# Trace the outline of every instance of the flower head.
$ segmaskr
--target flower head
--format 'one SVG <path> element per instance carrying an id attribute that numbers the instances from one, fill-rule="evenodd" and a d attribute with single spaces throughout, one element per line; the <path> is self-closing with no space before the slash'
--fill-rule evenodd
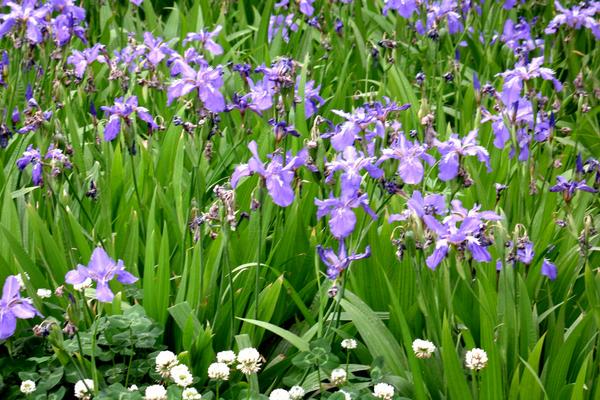
<path id="1" fill-rule="evenodd" d="M 345 369 L 341 368 L 335 368 L 331 373 L 330 380 L 333 385 L 340 386 L 347 382 L 347 374 Z"/>
<path id="2" fill-rule="evenodd" d="M 468 135 L 461 139 L 456 134 L 452 134 L 448 140 L 443 143 L 435 139 L 435 144 L 442 155 L 439 167 L 439 178 L 443 181 L 447 181 L 453 179 L 458 175 L 461 158 L 467 156 L 477 156 L 480 162 L 484 162 L 490 172 L 489 153 L 485 148 L 477 144 L 476 139 L 478 131 L 473 129 Z"/>
<path id="3" fill-rule="evenodd" d="M 260 370 L 261 362 L 261 357 L 259 352 L 254 348 L 245 348 L 240 350 L 237 357 L 238 364 L 237 367 L 243 374 L 248 375 L 256 373 Z"/>
<path id="4" fill-rule="evenodd" d="M 549 192 L 562 192 L 564 198 L 567 203 L 570 202 L 573 196 L 577 190 L 584 191 L 592 193 L 596 193 L 598 190 L 591 187 L 587 185 L 585 180 L 577 181 L 573 180 L 569 181 L 562 176 L 556 176 L 557 184 L 549 188 Z"/>
<path id="5" fill-rule="evenodd" d="M 86 400 L 90 400 L 94 391 L 94 381 L 91 379 L 83 379 L 85 380 L 80 380 L 75 383 L 74 390 L 74 396 L 79 399 Z"/>
<path id="6" fill-rule="evenodd" d="M 547 259 L 544 259 L 542 265 L 541 270 L 541 274 L 545 276 L 549 279 L 551 280 L 555 280 L 557 276 L 557 268 L 555 264 L 551 262 Z"/>
<path id="7" fill-rule="evenodd" d="M 290 396 L 291 400 L 299 400 L 303 398 L 305 394 L 305 390 L 300 386 L 292 386 L 289 391 Z"/>
<path id="8" fill-rule="evenodd" d="M 179 386 L 184 388 L 191 385 L 193 382 L 193 377 L 189 369 L 186 365 L 182 364 L 178 364 L 170 369 L 170 376 L 173 381 Z"/>
<path id="9" fill-rule="evenodd" d="M 33 393 L 36 389 L 36 385 L 34 381 L 30 380 L 23 380 L 20 386 L 20 392 L 26 395 Z"/>
<path id="10" fill-rule="evenodd" d="M 3 287 L 2 297 L 0 299 L 0 340 L 4 340 L 12 336 L 16 332 L 17 319 L 30 319 L 36 316 L 42 316 L 33 305 L 31 299 L 27 298 L 22 298 L 20 292 L 21 286 L 16 276 L 12 275 L 7 277 Z"/>
<path id="11" fill-rule="evenodd" d="M 343 339 L 341 343 L 341 347 L 348 350 L 352 350 L 357 348 L 357 343 L 355 339 Z"/>
<path id="12" fill-rule="evenodd" d="M 220 380 L 225 381 L 229 379 L 230 371 L 229 366 L 222 362 L 217 362 L 209 365 L 208 370 L 208 378 L 215 380 Z"/>
<path id="13" fill-rule="evenodd" d="M 109 117 L 108 123 L 106 125 L 104 131 L 104 141 L 111 141 L 116 138 L 121 129 L 121 121 L 123 120 L 127 125 L 131 125 L 131 115 L 135 114 L 138 118 L 147 123 L 150 129 L 158 129 L 158 126 L 146 108 L 138 106 L 138 101 L 137 96 L 131 96 L 126 99 L 124 97 L 116 98 L 114 106 L 102 106 L 101 108 Z"/>
<path id="14" fill-rule="evenodd" d="M 115 261 L 108 256 L 104 249 L 97 247 L 93 252 L 88 266 L 78 265 L 77 269 L 69 271 L 66 275 L 65 281 L 70 284 L 75 285 L 84 283 L 88 278 L 97 283 L 96 294 L 98 301 L 103 302 L 112 302 L 114 295 L 109 286 L 109 282 L 116 277 L 118 281 L 124 284 L 133 284 L 139 279 L 126 271 L 122 260 Z"/>
<path id="15" fill-rule="evenodd" d="M 364 253 L 356 253 L 348 255 L 345 246 L 343 239 L 339 245 L 337 254 L 331 247 L 326 249 L 321 246 L 317 246 L 317 251 L 323 262 L 327 268 L 327 277 L 332 280 L 334 280 L 345 270 L 350 266 L 351 262 L 357 260 L 369 257 L 370 255 L 370 247 L 367 246 Z"/>
<path id="16" fill-rule="evenodd" d="M 198 33 L 194 32 L 190 33 L 189 32 L 183 42 L 184 45 L 189 42 L 199 42 L 200 46 L 209 52 L 213 55 L 219 55 L 223 53 L 223 48 L 217 43 L 213 39 L 217 37 L 222 29 L 223 26 L 217 25 L 213 31 L 204 30 Z"/>
<path id="17" fill-rule="evenodd" d="M 177 356 L 173 352 L 169 351 L 162 351 L 158 353 L 155 359 L 156 368 L 156 372 L 160 374 L 162 377 L 166 378 L 170 376 L 170 370 L 179 363 Z"/>
<path id="18" fill-rule="evenodd" d="M 466 353 L 465 360 L 466 367 L 472 370 L 481 370 L 486 366 L 488 362 L 488 358 L 487 354 L 483 349 L 475 348 L 470 350 Z"/>
<path id="19" fill-rule="evenodd" d="M 234 363 L 236 359 L 236 355 L 234 351 L 228 350 L 226 351 L 222 351 L 217 353 L 216 358 L 219 363 L 223 363 L 227 365 L 230 365 Z"/>
<path id="20" fill-rule="evenodd" d="M 167 390 L 161 385 L 152 385 L 147 387 L 145 391 L 144 400 L 166 400 L 167 398 Z"/>
<path id="21" fill-rule="evenodd" d="M 200 393 L 194 388 L 187 388 L 183 390 L 182 395 L 182 399 L 185 400 L 201 400 L 202 397 Z"/>
<path id="22" fill-rule="evenodd" d="M 412 348 L 414 353 L 417 358 L 424 359 L 430 358 L 435 351 L 436 347 L 432 342 L 420 339 L 413 340 Z"/>
<path id="23" fill-rule="evenodd" d="M 271 392 L 269 396 L 269 400 L 290 400 L 291 398 L 289 392 L 283 389 L 276 389 Z"/>
<path id="24" fill-rule="evenodd" d="M 176 60 L 171 67 L 171 73 L 177 72 L 181 77 L 172 82 L 167 90 L 167 105 L 169 105 L 177 98 L 184 96 L 193 91 L 197 91 L 197 97 L 202 101 L 205 108 L 209 111 L 215 113 L 221 112 L 225 110 L 225 99 L 219 90 L 223 85 L 222 72 L 220 67 L 214 68 L 207 65 L 201 64 L 199 70 L 193 68 L 183 60 Z"/>
<path id="25" fill-rule="evenodd" d="M 394 387 L 392 385 L 385 383 L 379 383 L 374 386 L 374 391 L 373 395 L 377 398 L 388 400 L 391 400 L 394 395 L 395 391 Z"/>

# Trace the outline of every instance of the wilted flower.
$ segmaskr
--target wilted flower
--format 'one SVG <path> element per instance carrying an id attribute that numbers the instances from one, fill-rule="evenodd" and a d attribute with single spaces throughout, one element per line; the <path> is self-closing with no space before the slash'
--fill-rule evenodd
<path id="1" fill-rule="evenodd" d="M 413 351 L 416 357 L 422 359 L 426 359 L 430 358 L 436 349 L 436 346 L 432 342 L 425 340 L 419 339 L 413 340 L 412 347 Z"/>
<path id="2" fill-rule="evenodd" d="M 146 388 L 145 393 L 144 400 L 166 400 L 167 398 L 167 390 L 161 385 L 151 385 Z"/>
<path id="3" fill-rule="evenodd" d="M 488 356 L 484 350 L 477 348 L 473 348 L 475 349 L 470 350 L 466 353 L 465 360 L 466 365 L 468 369 L 475 370 L 481 370 L 487 365 L 488 361 Z"/>
<path id="4" fill-rule="evenodd" d="M 4 340 L 12 336 L 15 332 L 17 324 L 17 319 L 30 319 L 36 316 L 42 316 L 33 305 L 31 299 L 27 298 L 22 298 L 20 293 L 21 287 L 17 278 L 13 275 L 7 277 L 3 287 L 3 293 L 0 299 L 0 340 Z"/>
<path id="5" fill-rule="evenodd" d="M 118 281 L 124 284 L 133 284 L 139 279 L 126 271 L 122 260 L 114 261 L 108 255 L 101 247 L 97 247 L 93 252 L 87 267 L 79 264 L 75 270 L 71 270 L 66 274 L 65 281 L 70 284 L 75 285 L 84 283 L 89 278 L 97 283 L 96 294 L 98 301 L 103 302 L 112 302 L 114 295 L 109 286 L 109 282 L 116 277 Z"/>
<path id="6" fill-rule="evenodd" d="M 33 393 L 36 389 L 36 385 L 34 381 L 30 380 L 23 380 L 20 386 L 20 392 L 26 395 Z"/>
<path id="7" fill-rule="evenodd" d="M 345 369 L 341 368 L 335 368 L 331 373 L 330 380 L 333 385 L 340 386 L 347 382 L 347 373 Z"/>
<path id="8" fill-rule="evenodd" d="M 352 350 L 357 348 L 357 343 L 355 339 L 343 339 L 341 343 L 341 347 L 345 349 Z"/>
<path id="9" fill-rule="evenodd" d="M 170 377 L 177 385 L 181 387 L 185 387 L 190 386 L 193 382 L 193 377 L 187 366 L 183 364 L 178 364 L 170 369 Z"/>
<path id="10" fill-rule="evenodd" d="M 218 352 L 216 356 L 217 360 L 219 363 L 223 363 L 227 365 L 230 365 L 234 363 L 236 359 L 236 355 L 234 351 L 228 350 L 229 351 L 224 351 Z"/>
<path id="11" fill-rule="evenodd" d="M 373 395 L 377 398 L 388 400 L 391 400 L 394 395 L 395 390 L 393 386 L 389 384 L 385 383 L 379 383 L 374 386 L 374 391 Z"/>
<path id="12" fill-rule="evenodd" d="M 208 378 L 215 380 L 221 380 L 225 381 L 229 379 L 230 370 L 227 364 L 221 362 L 217 362 L 209 365 L 208 370 Z"/>
<path id="13" fill-rule="evenodd" d="M 261 362 L 261 357 L 258 351 L 254 348 L 245 348 L 240 350 L 237 357 L 238 364 L 237 367 L 243 374 L 248 375 L 256 373 L 260 370 Z"/>
<path id="14" fill-rule="evenodd" d="M 283 389 L 276 389 L 271 392 L 269 396 L 269 400 L 290 400 L 291 398 L 289 392 Z"/>
<path id="15" fill-rule="evenodd" d="M 74 394 L 76 398 L 84 400 L 90 400 L 95 389 L 94 385 L 94 381 L 91 379 L 83 379 L 85 380 L 80 380 L 75 383 L 74 390 Z"/>

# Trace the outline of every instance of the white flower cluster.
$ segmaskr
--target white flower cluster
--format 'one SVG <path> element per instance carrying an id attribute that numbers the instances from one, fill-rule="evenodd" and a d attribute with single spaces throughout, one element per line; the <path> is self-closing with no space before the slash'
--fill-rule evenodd
<path id="1" fill-rule="evenodd" d="M 74 390 L 74 396 L 79 399 L 86 400 L 91 400 L 94 389 L 94 381 L 91 379 L 83 379 L 85 380 L 80 380 L 75 383 Z"/>
<path id="2" fill-rule="evenodd" d="M 347 375 L 346 371 L 342 368 L 337 368 L 332 371 L 331 374 L 330 380 L 333 385 L 340 386 L 347 382 Z"/>
<path id="3" fill-rule="evenodd" d="M 276 389 L 271 392 L 269 396 L 269 400 L 291 400 L 291 397 L 288 391 L 283 389 Z"/>
<path id="4" fill-rule="evenodd" d="M 144 399 L 147 400 L 166 400 L 167 398 L 167 391 L 162 385 L 156 384 L 158 385 L 152 385 L 147 387 L 145 391 Z"/>
<path id="5" fill-rule="evenodd" d="M 237 358 L 238 363 L 237 367 L 243 374 L 248 375 L 256 373 L 260 370 L 261 364 L 261 357 L 258 351 L 254 348 L 244 348 L 238 353 Z"/>
<path id="6" fill-rule="evenodd" d="M 292 386 L 289 391 L 290 397 L 293 400 L 299 400 L 303 398 L 305 394 L 305 391 L 302 387 L 298 386 Z"/>
<path id="7" fill-rule="evenodd" d="M 466 353 L 465 360 L 466 367 L 472 370 L 481 370 L 487 365 L 488 361 L 488 356 L 484 350 L 478 348 L 474 348 Z"/>
<path id="8" fill-rule="evenodd" d="M 23 394 L 27 395 L 33 393 L 36 389 L 36 385 L 34 381 L 30 380 L 21 381 L 20 390 Z"/>
<path id="9" fill-rule="evenodd" d="M 343 339 L 341 343 L 341 347 L 348 350 L 352 350 L 357 348 L 357 343 L 355 339 Z"/>
<path id="10" fill-rule="evenodd" d="M 391 400 L 394 395 L 394 387 L 386 383 L 379 383 L 374 386 L 374 397 L 386 400 Z"/>
<path id="11" fill-rule="evenodd" d="M 226 363 L 222 362 L 211 363 L 208 369 L 208 377 L 213 380 L 219 380 L 226 381 L 229 379 L 230 371 L 229 367 Z"/>
<path id="12" fill-rule="evenodd" d="M 412 347 L 413 351 L 416 357 L 422 359 L 426 359 L 430 358 L 435 351 L 436 347 L 432 342 L 425 340 L 417 339 L 413 341 Z"/>
<path id="13" fill-rule="evenodd" d="M 165 379 L 169 378 L 177 385 L 183 388 L 182 396 L 183 400 L 198 400 L 202 397 L 195 388 L 190 387 L 194 379 L 192 374 L 188 367 L 184 364 L 180 364 L 176 355 L 170 351 L 160 351 L 155 359 L 156 372 Z M 167 400 L 167 390 L 163 385 L 157 384 L 146 387 L 144 398 L 146 400 Z"/>

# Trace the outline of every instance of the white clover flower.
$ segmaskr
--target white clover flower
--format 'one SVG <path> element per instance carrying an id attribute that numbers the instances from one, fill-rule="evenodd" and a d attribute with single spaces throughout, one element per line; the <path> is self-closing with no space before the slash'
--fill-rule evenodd
<path id="1" fill-rule="evenodd" d="M 170 372 L 171 368 L 172 368 L 178 364 L 178 360 L 176 355 L 170 351 L 162 351 L 155 357 L 156 368 L 156 372 L 160 374 L 163 378 L 167 378 L 170 376 Z"/>
<path id="2" fill-rule="evenodd" d="M 344 339 L 343 341 L 342 339 L 341 346 L 342 348 L 350 350 L 358 348 L 357 347 L 357 343 L 355 339 Z"/>
<path id="3" fill-rule="evenodd" d="M 240 350 L 240 351 L 237 357 L 238 364 L 237 367 L 243 374 L 248 375 L 253 373 L 257 373 L 260 369 L 261 363 L 261 357 L 259 353 L 256 349 L 252 348 L 247 348 Z"/>
<path id="4" fill-rule="evenodd" d="M 83 290 L 92 286 L 93 281 L 88 276 L 82 283 L 73 285 L 73 289 L 77 291 L 83 291 Z"/>
<path id="5" fill-rule="evenodd" d="M 288 391 L 283 389 L 276 389 L 271 392 L 269 396 L 269 400 L 289 400 L 291 399 L 290 395 Z"/>
<path id="6" fill-rule="evenodd" d="M 466 365 L 468 369 L 475 370 L 481 370 L 487 365 L 488 361 L 488 356 L 484 350 L 478 348 L 474 348 L 466 353 L 465 360 Z"/>
<path id="7" fill-rule="evenodd" d="M 416 357 L 422 359 L 426 359 L 431 358 L 432 354 L 436 350 L 436 346 L 432 342 L 420 339 L 413 340 L 412 348 L 414 353 Z"/>
<path id="8" fill-rule="evenodd" d="M 170 369 L 170 375 L 172 380 L 179 386 L 184 388 L 191 385 L 193 382 L 193 377 L 187 366 L 183 364 L 180 364 L 175 366 Z"/>
<path id="9" fill-rule="evenodd" d="M 166 400 L 167 398 L 167 390 L 161 385 L 151 385 L 146 388 L 144 398 L 146 400 Z"/>
<path id="10" fill-rule="evenodd" d="M 374 397 L 387 400 L 391 400 L 394 395 L 394 387 L 386 383 L 379 383 L 374 386 Z"/>
<path id="11" fill-rule="evenodd" d="M 292 386 L 289 391 L 290 397 L 293 400 L 299 400 L 303 398 L 305 394 L 305 390 L 300 386 L 295 385 L 297 386 Z"/>
<path id="12" fill-rule="evenodd" d="M 75 383 L 74 389 L 74 393 L 75 397 L 80 399 L 87 400 L 91 399 L 92 392 L 94 391 L 94 381 L 91 379 L 83 379 L 85 380 L 80 380 Z"/>
<path id="13" fill-rule="evenodd" d="M 43 288 L 39 288 L 38 290 L 37 288 L 37 296 L 41 298 L 50 298 L 52 294 L 52 291 L 48 289 Z"/>
<path id="14" fill-rule="evenodd" d="M 209 365 L 208 370 L 208 378 L 215 380 L 221 380 L 225 381 L 229 379 L 230 370 L 227 364 L 222 362 L 217 362 Z"/>
<path id="15" fill-rule="evenodd" d="M 133 384 L 128 388 L 129 393 L 130 392 L 138 391 L 139 389 L 137 385 Z"/>
<path id="16" fill-rule="evenodd" d="M 331 383 L 337 386 L 343 385 L 347 380 L 347 374 L 344 368 L 337 368 L 337 369 L 332 370 L 330 379 Z"/>
<path id="17" fill-rule="evenodd" d="M 228 350 L 229 351 L 224 351 L 218 352 L 216 356 L 217 360 L 219 363 L 223 363 L 227 365 L 230 365 L 234 363 L 236 359 L 236 355 L 235 352 Z"/>
<path id="18" fill-rule="evenodd" d="M 20 390 L 22 393 L 27 395 L 32 393 L 35 392 L 36 388 L 36 384 L 34 381 L 30 380 L 21 381 Z"/>
<path id="19" fill-rule="evenodd" d="M 350 394 L 350 393 L 347 392 L 343 390 L 340 390 L 336 393 L 340 393 L 344 395 L 344 400 L 352 400 L 352 398 Z"/>
<path id="20" fill-rule="evenodd" d="M 183 400 L 200 400 L 202 397 L 195 388 L 185 388 L 187 389 L 183 390 L 182 395 Z"/>

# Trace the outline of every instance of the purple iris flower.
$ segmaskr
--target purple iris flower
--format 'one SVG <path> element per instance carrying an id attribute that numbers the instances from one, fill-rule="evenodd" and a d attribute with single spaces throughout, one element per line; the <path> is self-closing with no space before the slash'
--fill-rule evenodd
<path id="1" fill-rule="evenodd" d="M 394 10 L 401 16 L 406 19 L 409 19 L 413 13 L 418 12 L 418 4 L 417 0 L 386 0 L 383 9 L 383 15 L 387 16 L 389 10 Z"/>
<path id="2" fill-rule="evenodd" d="M 258 114 L 262 114 L 262 112 L 273 107 L 273 97 L 275 93 L 274 90 L 275 84 L 266 77 L 263 77 L 263 79 L 254 83 L 249 77 L 247 80 L 251 91 L 243 97 L 249 104 L 249 108 L 256 112 Z"/>
<path id="3" fill-rule="evenodd" d="M 240 178 L 254 174 L 258 174 L 264 179 L 267 190 L 274 203 L 282 207 L 287 207 L 294 201 L 294 191 L 292 187 L 292 183 L 294 179 L 294 171 L 307 163 L 308 155 L 306 149 L 301 150 L 297 155 L 293 157 L 289 153 L 287 157 L 287 164 L 283 165 L 283 157 L 279 154 L 274 154 L 270 156 L 271 160 L 269 164 L 265 165 L 259 156 L 256 142 L 252 141 L 247 145 L 252 154 L 252 157 L 247 164 L 242 164 L 237 166 L 231 178 L 231 184 L 233 188 L 237 188 Z"/>
<path id="4" fill-rule="evenodd" d="M 313 4 L 315 0 L 299 0 L 299 6 L 300 12 L 307 16 L 312 16 L 314 12 L 314 9 Z"/>
<path id="5" fill-rule="evenodd" d="M 148 50 L 148 54 L 146 56 L 146 60 L 155 68 L 166 56 L 171 55 L 174 51 L 170 48 L 168 43 L 165 43 L 161 37 L 155 37 L 149 32 L 144 32 L 144 44 Z"/>
<path id="6" fill-rule="evenodd" d="M 557 1 L 555 1 L 555 7 L 559 13 L 559 14 L 554 17 L 545 30 L 546 34 L 550 35 L 554 34 L 561 25 L 567 25 L 575 29 L 581 29 L 581 27 L 585 27 L 591 30 L 596 39 L 600 39 L 600 24 L 595 17 L 596 14 L 600 12 L 600 8 L 597 4 L 599 2 L 588 2 L 587 5 L 577 5 L 570 9 L 566 9 Z"/>
<path id="7" fill-rule="evenodd" d="M 478 131 L 475 129 L 461 140 L 457 134 L 452 134 L 446 142 L 441 142 L 436 139 L 434 143 L 442 155 L 439 166 L 439 178 L 443 181 L 447 181 L 453 179 L 458 175 L 461 157 L 470 156 L 477 156 L 480 162 L 484 162 L 489 172 L 491 170 L 489 162 L 489 154 L 485 148 L 477 144 L 476 139 Z"/>
<path id="8" fill-rule="evenodd" d="M 294 14 L 288 14 L 287 16 L 281 15 L 273 15 L 270 17 L 268 31 L 268 38 L 269 44 L 273 39 L 280 32 L 283 39 L 286 43 L 289 42 L 289 32 L 291 31 L 296 32 L 298 29 L 298 25 L 294 21 L 295 17 Z"/>
<path id="9" fill-rule="evenodd" d="M 442 0 L 442 1 L 428 4 L 426 25 L 424 27 L 421 20 L 418 20 L 415 26 L 416 31 L 420 34 L 430 33 L 435 30 L 437 36 L 437 28 L 445 18 L 447 22 L 449 34 L 454 34 L 463 31 L 464 27 L 461 21 L 461 15 L 456 10 L 458 5 L 456 1 L 450 0 Z"/>
<path id="10" fill-rule="evenodd" d="M 500 36 L 500 40 L 513 50 L 517 56 L 534 50 L 539 47 L 543 46 L 544 42 L 542 39 L 533 39 L 531 32 L 531 25 L 524 18 L 520 18 L 516 24 L 512 19 L 507 19 L 505 23 L 502 35 Z"/>
<path id="11" fill-rule="evenodd" d="M 297 131 L 293 125 L 289 124 L 285 121 L 278 121 L 274 119 L 269 119 L 268 123 L 273 127 L 274 135 L 275 133 L 276 142 L 280 142 L 283 138 L 289 135 L 296 137 L 300 137 L 300 135 Z"/>
<path id="12" fill-rule="evenodd" d="M 428 228 L 437 235 L 435 251 L 426 259 L 426 265 L 434 271 L 441 261 L 447 256 L 450 246 L 453 245 L 460 247 L 464 246 L 471 253 L 474 260 L 481 262 L 487 262 L 491 261 L 491 256 L 486 248 L 487 243 L 484 243 L 480 235 L 482 223 L 480 219 L 473 217 L 469 217 L 463 220 L 459 228 L 456 225 L 456 220 L 450 219 L 446 219 L 443 224 L 430 215 L 425 215 L 423 218 Z"/>
<path id="13" fill-rule="evenodd" d="M 8 75 L 8 66 L 10 65 L 10 61 L 7 50 L 2 50 L 1 52 L 0 50 L 1 55 L 0 60 L 0 86 L 6 86 L 7 84 L 5 80 L 4 82 L 4 77 Z"/>
<path id="14" fill-rule="evenodd" d="M 388 220 L 389 223 L 407 220 L 412 214 L 419 218 L 422 218 L 426 215 L 444 215 L 448 212 L 444 196 L 440 194 L 430 194 L 423 197 L 420 191 L 416 190 L 412 193 L 412 197 L 407 202 L 408 209 L 399 214 L 391 214 Z"/>
<path id="15" fill-rule="evenodd" d="M 516 259 L 524 264 L 528 265 L 532 262 L 535 255 L 534 246 L 533 242 L 526 239 L 520 241 L 517 246 Z"/>
<path id="16" fill-rule="evenodd" d="M 30 163 L 32 166 L 32 179 L 33 183 L 37 186 L 41 186 L 43 182 L 42 173 L 42 169 L 43 167 L 41 155 L 39 149 L 34 148 L 30 144 L 21 157 L 16 161 L 18 167 L 22 172 Z"/>
<path id="17" fill-rule="evenodd" d="M 557 276 L 557 268 L 555 264 L 544 258 L 541 269 L 541 274 L 547 277 L 551 280 L 555 280 Z"/>
<path id="18" fill-rule="evenodd" d="M 9 32 L 17 25 L 26 25 L 26 37 L 32 44 L 37 44 L 43 41 L 43 36 L 42 29 L 46 24 L 46 17 L 51 11 L 49 4 L 45 4 L 37 8 L 38 0 L 23 0 L 22 4 L 10 1 L 5 4 L 11 8 L 11 12 L 7 14 L 0 14 L 0 18 L 3 22 L 0 26 L 0 38 L 5 36 Z"/>
<path id="19" fill-rule="evenodd" d="M 573 180 L 569 181 L 562 176 L 556 176 L 557 184 L 549 188 L 549 192 L 562 192 L 564 198 L 566 202 L 570 202 L 576 190 L 584 191 L 592 193 L 598 192 L 599 191 L 587 185 L 585 179 L 578 182 Z"/>
<path id="20" fill-rule="evenodd" d="M 88 66 L 95 61 L 102 63 L 106 63 L 106 57 L 100 54 L 105 52 L 105 45 L 97 44 L 92 47 L 85 49 L 82 51 L 77 50 L 73 50 L 72 54 L 67 58 L 67 64 L 70 64 L 74 66 L 74 71 L 77 78 L 82 79 Z"/>
<path id="21" fill-rule="evenodd" d="M 319 94 L 321 86 L 314 87 L 315 82 L 312 80 L 305 83 L 304 93 L 305 103 L 304 101 L 305 109 L 305 118 L 309 118 L 316 113 L 317 109 L 323 105 L 325 101 Z M 295 102 L 298 103 L 302 100 L 299 97 L 299 86 L 301 81 L 301 77 L 299 74 L 296 80 L 295 91 Z"/>
<path id="22" fill-rule="evenodd" d="M 15 333 L 17 324 L 17 319 L 30 319 L 36 316 L 43 317 L 38 310 L 34 307 L 30 298 L 22 298 L 20 294 L 21 286 L 16 276 L 11 275 L 7 277 L 3 287 L 3 293 L 0 299 L 0 340 L 6 340 Z"/>
<path id="23" fill-rule="evenodd" d="M 366 258 L 370 256 L 370 247 L 367 246 L 364 253 L 347 254 L 346 248 L 343 240 L 339 241 L 338 254 L 331 248 L 324 249 L 321 245 L 317 245 L 317 251 L 323 262 L 327 268 L 327 277 L 331 280 L 336 280 L 342 272 L 348 268 L 352 261 Z"/>
<path id="24" fill-rule="evenodd" d="M 254 72 L 260 72 L 271 81 L 274 82 L 276 90 L 293 86 L 295 73 L 295 62 L 292 58 L 283 57 L 278 59 L 272 63 L 271 67 L 267 67 L 263 64 L 256 68 Z"/>
<path id="25" fill-rule="evenodd" d="M 130 0 L 130 3 L 134 4 L 134 5 L 139 7 L 143 2 L 143 0 Z"/>
<path id="26" fill-rule="evenodd" d="M 73 36 L 77 37 L 85 44 L 87 44 L 87 40 L 85 36 L 86 32 L 85 28 L 78 24 L 81 22 L 75 18 L 72 14 L 62 14 L 53 19 L 52 24 L 52 31 L 54 39 L 58 46 L 64 46 L 70 42 Z"/>
<path id="27" fill-rule="evenodd" d="M 79 21 L 85 21 L 86 12 L 84 8 L 75 5 L 73 0 L 51 0 L 47 2 L 52 6 L 53 11 L 57 12 L 64 16 L 71 16 L 74 20 Z"/>
<path id="28" fill-rule="evenodd" d="M 468 218 L 474 218 L 482 220 L 495 221 L 501 220 L 503 218 L 492 211 L 480 211 L 481 206 L 476 204 L 469 210 L 464 207 L 463 206 L 461 201 L 457 199 L 451 201 L 451 206 L 450 215 L 446 218 L 449 220 L 458 221 L 462 221 Z"/>
<path id="29" fill-rule="evenodd" d="M 137 96 L 132 96 L 126 99 L 122 97 L 116 99 L 113 107 L 102 106 L 101 109 L 109 116 L 109 120 L 104 130 L 104 141 L 111 141 L 116 138 L 121 129 L 121 120 L 125 121 L 127 125 L 131 125 L 131 115 L 136 114 L 138 118 L 147 123 L 150 129 L 158 129 L 158 126 L 146 108 L 138 106 L 138 101 Z"/>
<path id="30" fill-rule="evenodd" d="M 383 171 L 375 165 L 376 157 L 365 157 L 363 153 L 357 151 L 353 146 L 347 146 L 341 154 L 338 154 L 336 159 L 326 164 L 328 174 L 326 179 L 326 183 L 332 183 L 335 171 L 343 171 L 341 175 L 341 182 L 342 192 L 347 193 L 357 193 L 360 187 L 362 180 L 362 176 L 361 172 L 364 168 L 374 179 L 380 179 L 383 175 Z"/>
<path id="31" fill-rule="evenodd" d="M 192 41 L 196 41 L 200 43 L 201 47 L 205 49 L 213 55 L 219 55 L 223 53 L 223 48 L 217 43 L 213 39 L 217 37 L 222 29 L 222 26 L 218 25 L 213 31 L 204 30 L 198 33 L 188 33 L 186 37 L 183 42 L 184 45 Z"/>
<path id="32" fill-rule="evenodd" d="M 54 176 L 58 175 L 61 171 L 62 168 L 71 169 L 72 165 L 68 157 L 63 152 L 61 149 L 55 147 L 54 144 L 51 144 L 48 149 L 44 158 L 50 162 L 51 170 L 51 175 Z"/>
<path id="33" fill-rule="evenodd" d="M 540 56 L 532 59 L 530 63 L 526 65 L 520 62 L 513 70 L 508 70 L 502 73 L 496 74 L 504 78 L 503 90 L 501 94 L 501 98 L 505 105 L 509 107 L 521 98 L 521 93 L 523 86 L 523 82 L 534 78 L 541 77 L 545 80 L 552 81 L 555 89 L 559 93 L 562 89 L 562 84 L 554 76 L 554 72 L 552 69 L 541 66 L 544 61 L 544 57 Z"/>
<path id="34" fill-rule="evenodd" d="M 114 49 L 114 62 L 122 65 L 127 68 L 128 72 L 134 72 L 139 64 L 140 59 L 144 54 L 146 50 L 145 46 L 140 44 L 135 46 L 130 45 L 126 46 L 119 51 Z"/>
<path id="35" fill-rule="evenodd" d="M 424 161 L 431 165 L 435 164 L 435 159 L 426 152 L 428 146 L 419 144 L 417 141 L 413 142 L 407 140 L 405 136 L 400 133 L 390 147 L 382 150 L 382 155 L 379 159 L 377 165 L 386 160 L 391 159 L 399 160 L 398 169 L 398 174 L 406 184 L 417 184 L 422 181 L 424 173 L 424 169 L 422 161 Z"/>
<path id="36" fill-rule="evenodd" d="M 114 293 L 110 290 L 109 282 L 115 278 L 123 284 L 132 284 L 136 282 L 138 278 L 126 271 L 122 260 L 115 261 L 108 256 L 104 249 L 97 247 L 93 252 L 87 267 L 79 264 L 76 269 L 68 272 L 65 277 L 65 282 L 74 285 L 80 285 L 88 279 L 97 282 L 96 295 L 98 301 L 107 303 L 112 301 L 114 297 Z"/>
<path id="37" fill-rule="evenodd" d="M 329 224 L 331 232 L 335 238 L 342 239 L 350 235 L 354 230 L 356 223 L 356 216 L 353 209 L 361 206 L 368 215 L 377 220 L 377 216 L 369 206 L 367 194 L 360 194 L 353 192 L 348 193 L 342 190 L 340 198 L 335 198 L 331 193 L 329 198 L 324 200 L 315 199 L 315 204 L 317 207 L 317 218 L 321 218 L 327 215 L 330 215 Z"/>
<path id="38" fill-rule="evenodd" d="M 225 110 L 225 99 L 219 90 L 223 85 L 222 72 L 220 67 L 215 68 L 201 65 L 199 70 L 197 71 L 181 60 L 174 62 L 182 77 L 171 83 L 167 90 L 168 106 L 172 103 L 175 98 L 181 97 L 195 90 L 197 91 L 198 97 L 209 111 L 216 113 L 221 112 Z"/>
<path id="39" fill-rule="evenodd" d="M 347 147 L 353 145 L 355 140 L 360 138 L 359 133 L 365 130 L 367 139 L 373 137 L 378 136 L 383 137 L 384 133 L 384 124 L 371 113 L 363 107 L 359 107 L 352 113 L 347 113 L 340 110 L 332 110 L 332 112 L 346 119 L 342 124 L 335 127 L 334 131 L 323 134 L 322 138 L 330 138 L 332 146 L 336 151 L 342 151 Z"/>

